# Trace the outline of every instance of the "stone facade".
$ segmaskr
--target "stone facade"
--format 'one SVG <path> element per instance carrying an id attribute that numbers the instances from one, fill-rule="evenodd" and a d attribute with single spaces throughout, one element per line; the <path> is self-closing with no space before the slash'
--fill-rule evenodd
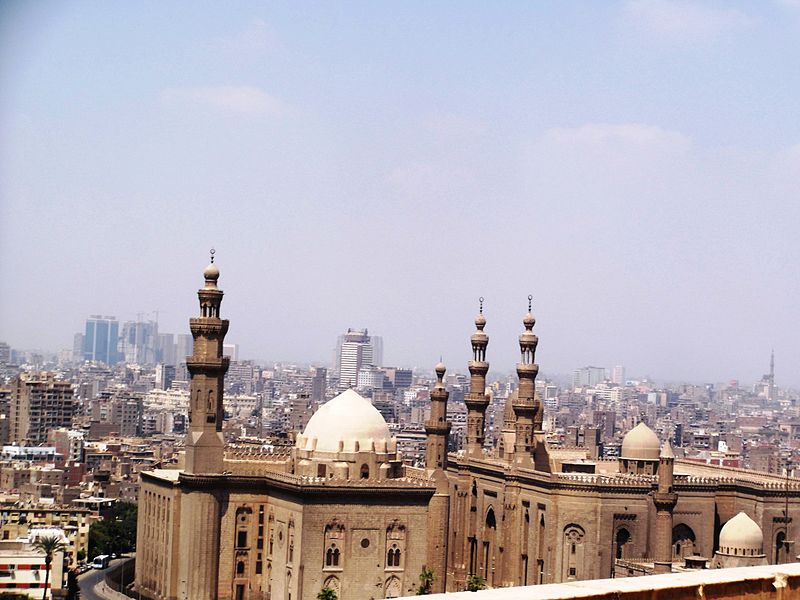
<path id="1" fill-rule="evenodd" d="M 443 383 L 444 365 L 437 365 L 437 382 L 431 393 L 431 418 L 425 423 L 427 436 L 425 469 L 403 465 L 385 422 L 371 404 L 350 390 L 319 408 L 290 452 L 225 451 L 221 436 L 222 397 L 220 380 L 227 366 L 220 352 L 228 323 L 218 317 L 222 292 L 215 287 L 220 273 L 212 263 L 204 273 L 206 285 L 199 293 L 202 315 L 190 321 L 196 349 L 191 359 L 192 402 L 185 471 L 158 470 L 141 473 L 136 586 L 142 598 L 165 600 L 313 600 L 323 587 L 331 587 L 342 600 L 363 600 L 414 594 L 423 568 L 433 571 L 432 592 L 464 590 L 470 576 L 481 576 L 490 587 L 526 586 L 611 577 L 617 560 L 654 564 L 657 571 L 668 571 L 691 555 L 714 557 L 723 525 L 743 511 L 763 533 L 763 560 L 770 563 L 789 562 L 797 530 L 791 516 L 800 508 L 800 483 L 765 474 L 675 460 L 667 446 L 660 451 L 658 437 L 643 424 L 626 436 L 621 460 L 605 461 L 549 449 L 542 430 L 543 404 L 535 392 L 537 338 L 532 331 L 536 319 L 528 312 L 520 340 L 519 386 L 505 410 L 501 448 L 484 448 L 485 376 L 488 369 L 486 320 L 481 312 L 472 338 L 471 385 L 467 400 L 467 452 L 448 455 L 447 393 Z M 563 472 L 563 463 L 582 457 L 588 472 Z"/>

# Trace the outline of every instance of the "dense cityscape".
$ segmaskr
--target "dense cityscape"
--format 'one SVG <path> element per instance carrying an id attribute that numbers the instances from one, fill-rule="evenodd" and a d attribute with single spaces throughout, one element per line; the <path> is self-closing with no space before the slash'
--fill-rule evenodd
<path id="1" fill-rule="evenodd" d="M 53 572 L 52 593 L 77 591 L 76 577 L 91 559 L 103 561 L 136 549 L 136 530 L 104 527 L 106 523 L 125 522 L 125 511 L 141 505 L 141 473 L 194 472 L 187 460 L 202 462 L 203 445 L 192 451 L 190 397 L 201 384 L 198 352 L 213 352 L 206 344 L 216 338 L 222 384 L 220 433 L 226 460 L 247 462 L 262 457 L 261 470 L 300 473 L 305 467 L 285 461 L 294 452 L 304 456 L 303 448 L 323 449 L 308 424 L 320 408 L 355 401 L 335 422 L 340 431 L 358 430 L 359 402 L 367 402 L 391 438 L 392 453 L 406 477 L 431 467 L 446 468 L 448 460 L 508 460 L 518 468 L 577 474 L 598 474 L 620 461 L 622 472 L 652 476 L 656 467 L 631 462 L 631 435 L 653 436 L 656 459 L 662 451 L 659 438 L 680 463 L 730 468 L 732 473 L 758 472 L 784 479 L 786 508 L 799 500 L 792 473 L 800 451 L 799 393 L 776 385 L 774 355 L 769 357 L 769 371 L 756 383 L 681 384 L 662 386 L 646 379 L 627 378 L 625 366 L 576 368 L 570 377 L 537 377 L 537 364 L 529 380 L 523 367 L 533 358 L 538 340 L 530 332 L 535 321 L 529 311 L 520 341 L 523 358 L 516 375 L 493 375 L 485 361 L 488 340 L 482 298 L 471 343 L 475 355 L 467 373 L 437 365 L 434 373 L 384 365 L 382 338 L 351 327 L 335 341 L 332 363 L 324 365 L 260 364 L 239 358 L 237 345 L 223 343 L 227 321 L 219 321 L 218 272 L 212 255 L 200 294 L 202 319 L 192 318 L 192 334 L 159 333 L 157 321 L 118 322 L 114 317 L 88 316 L 83 332 L 75 334 L 72 351 L 55 354 L 24 352 L 0 343 L 0 425 L 3 540 L 17 540 L 24 551 L 5 551 L 16 563 L 8 572 L 18 573 L 36 559 L 35 540 L 56 532 L 64 559 Z M 509 577 L 488 549 L 481 560 L 473 556 L 458 586 L 492 586 L 529 583 L 526 555 L 522 582 Z M 611 546 L 616 558 L 609 574 L 616 577 L 664 572 L 619 531 Z M 671 530 L 669 564 L 681 559 L 705 565 L 709 544 L 685 524 Z M 788 562 L 794 549 L 783 527 L 770 548 L 765 544 L 754 564 Z M 530 398 L 536 444 L 518 446 L 519 424 L 527 414 L 518 400 L 524 394 Z M 538 583 L 591 577 L 585 566 L 567 566 L 563 578 L 546 571 L 544 555 L 538 562 Z M 21 591 L 39 586 L 37 575 L 30 579 L 17 575 L 3 587 Z M 223 322 L 222 335 L 205 341 L 200 321 Z M 118 580 L 117 589 L 165 591 L 145 578 L 135 587 Z M 400 579 L 392 575 L 385 585 L 386 598 L 402 595 Z M 342 593 L 340 578 L 327 577 L 322 588 Z M 189 597 L 214 597 L 214 593 L 189 587 Z M 390 565 L 400 566 L 400 549 L 390 551 Z M 245 584 L 235 583 L 235 598 L 245 598 Z M 475 393 L 475 375 L 485 391 L 485 400 Z M 539 464 L 538 451 L 546 452 L 544 468 Z M 263 572 L 260 551 L 255 573 Z M 432 591 L 449 589 L 442 580 Z M 360 477 L 370 478 L 366 463 Z"/>
<path id="2" fill-rule="evenodd" d="M 238 1 L 40 2 L 2 0 L 0 13 L 0 600 L 378 600 L 423 595 L 439 600 L 800 600 L 800 330 L 800 198 L 800 0 L 607 0 L 603 2 Z"/>

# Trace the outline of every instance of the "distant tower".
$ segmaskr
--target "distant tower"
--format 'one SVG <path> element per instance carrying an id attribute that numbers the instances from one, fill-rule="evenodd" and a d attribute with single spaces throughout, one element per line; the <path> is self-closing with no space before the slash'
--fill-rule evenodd
<path id="1" fill-rule="evenodd" d="M 447 420 L 447 402 L 449 394 L 445 387 L 443 380 L 446 371 L 445 365 L 440 362 L 435 367 L 437 381 L 430 393 L 431 401 L 430 419 L 425 423 L 426 437 L 426 467 L 436 485 L 436 492 L 430 502 L 428 510 L 428 545 L 427 549 L 428 565 L 435 573 L 447 573 L 447 565 L 450 500 L 449 484 L 446 473 L 448 439 L 451 425 Z M 432 589 L 433 593 L 443 593 L 445 589 L 445 576 L 434 578 Z"/>
<path id="2" fill-rule="evenodd" d="M 339 389 L 343 390 L 356 387 L 359 370 L 364 367 L 374 365 L 373 350 L 370 337 L 367 329 L 348 329 L 341 342 L 338 353 Z"/>
<path id="3" fill-rule="evenodd" d="M 531 331 L 535 323 L 535 319 L 531 312 L 531 296 L 529 296 L 528 312 L 523 319 L 525 330 L 519 337 L 519 342 L 521 354 L 521 362 L 517 364 L 517 372 L 519 379 L 519 384 L 516 401 L 513 405 L 515 417 L 515 438 L 514 461 L 518 466 L 531 466 L 534 447 L 534 422 L 538 408 L 535 393 L 535 380 L 538 374 L 538 365 L 534 363 L 538 337 Z"/>
<path id="4" fill-rule="evenodd" d="M 447 469 L 447 450 L 449 434 L 452 425 L 447 421 L 447 402 L 449 395 L 443 382 L 443 378 L 446 371 L 445 365 L 440 362 L 435 367 L 437 381 L 430 394 L 431 404 L 429 420 L 425 423 L 426 439 L 426 469 Z"/>
<path id="5" fill-rule="evenodd" d="M 768 392 L 770 401 L 774 402 L 777 398 L 775 382 L 774 363 L 774 348 L 771 352 L 770 364 L 769 383 L 769 390 Z"/>
<path id="6" fill-rule="evenodd" d="M 187 367 L 191 375 L 191 398 L 189 410 L 189 429 L 186 439 L 186 473 L 197 474 L 222 473 L 224 440 L 222 432 L 224 376 L 228 369 L 229 359 L 223 356 L 223 342 L 229 326 L 229 321 L 220 319 L 220 308 L 223 292 L 216 287 L 220 272 L 215 264 L 212 249 L 211 262 L 204 271 L 205 285 L 198 292 L 201 313 L 199 317 L 190 319 L 190 327 L 194 342 L 194 354 L 187 358 Z"/>
<path id="7" fill-rule="evenodd" d="M 486 320 L 483 314 L 483 298 L 480 299 L 479 315 L 475 318 L 476 331 L 471 337 L 473 357 L 468 366 L 470 373 L 470 390 L 465 397 L 465 403 L 468 409 L 467 422 L 467 456 L 481 458 L 485 435 L 484 431 L 485 423 L 485 413 L 489 403 L 489 399 L 486 394 L 486 375 L 488 371 L 489 365 L 485 360 L 489 338 L 483 331 L 486 324 Z"/>
<path id="8" fill-rule="evenodd" d="M 673 511 L 677 502 L 677 495 L 674 491 L 674 455 L 668 439 L 663 445 L 659 456 L 658 479 L 658 487 L 653 499 L 656 510 L 656 525 L 654 570 L 655 574 L 672 573 L 672 549 Z"/>

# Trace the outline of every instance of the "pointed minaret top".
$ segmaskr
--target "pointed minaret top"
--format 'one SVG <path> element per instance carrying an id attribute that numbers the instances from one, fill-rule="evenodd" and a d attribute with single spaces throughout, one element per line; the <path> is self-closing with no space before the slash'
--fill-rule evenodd
<path id="1" fill-rule="evenodd" d="M 214 263 L 215 248 L 210 250 L 210 263 L 205 269 L 203 273 L 205 280 L 205 288 L 215 288 L 220 275 L 219 269 Z"/>
<path id="2" fill-rule="evenodd" d="M 524 316 L 523 321 L 526 331 L 530 332 L 535 324 L 536 320 L 531 311 L 532 303 L 532 295 L 528 295 L 528 313 Z"/>
<path id="3" fill-rule="evenodd" d="M 664 458 L 673 459 L 675 458 L 673 450 L 669 440 L 666 440 L 662 446 L 660 454 L 660 458 Z"/>
<path id="4" fill-rule="evenodd" d="M 479 313 L 475 319 L 475 324 L 478 331 L 483 331 L 486 324 L 486 319 L 483 313 L 483 306 L 484 298 L 480 296 L 479 301 Z"/>

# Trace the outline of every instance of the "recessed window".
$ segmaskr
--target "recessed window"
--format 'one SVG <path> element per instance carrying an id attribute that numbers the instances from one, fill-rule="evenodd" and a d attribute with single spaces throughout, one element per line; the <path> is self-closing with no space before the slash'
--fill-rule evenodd
<path id="1" fill-rule="evenodd" d="M 368 548 L 370 544 L 370 542 L 368 538 L 363 538 L 360 543 L 362 548 Z"/>

